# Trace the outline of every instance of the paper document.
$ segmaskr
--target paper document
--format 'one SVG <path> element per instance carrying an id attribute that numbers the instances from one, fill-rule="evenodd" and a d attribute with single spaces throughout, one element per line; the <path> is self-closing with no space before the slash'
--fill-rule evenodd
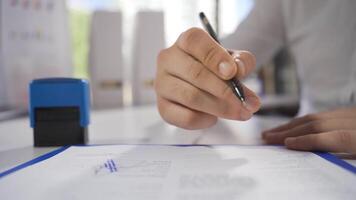
<path id="1" fill-rule="evenodd" d="M 218 146 L 175 146 L 153 145 L 106 145 L 104 146 L 93 146 L 71 147 L 52 157 L 0 178 L 0 189 L 1 199 L 9 200 L 14 199 L 90 199 L 159 200 L 209 200 L 262 199 L 356 199 L 356 175 L 336 165 L 313 153 L 292 151 L 287 150 L 283 147 L 222 145 Z"/>

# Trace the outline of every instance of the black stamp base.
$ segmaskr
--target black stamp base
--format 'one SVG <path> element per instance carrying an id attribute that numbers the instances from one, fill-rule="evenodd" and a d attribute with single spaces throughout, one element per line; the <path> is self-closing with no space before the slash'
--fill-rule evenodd
<path id="1" fill-rule="evenodd" d="M 34 138 L 34 146 L 38 147 L 59 146 L 70 145 L 85 144 L 87 141 L 87 128 L 80 127 L 80 113 L 78 107 L 55 107 L 53 108 L 39 108 L 35 109 L 35 115 Z"/>

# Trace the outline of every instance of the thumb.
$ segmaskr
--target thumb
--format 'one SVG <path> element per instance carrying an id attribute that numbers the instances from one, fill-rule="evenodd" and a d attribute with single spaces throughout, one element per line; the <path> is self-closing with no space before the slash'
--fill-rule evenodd
<path id="1" fill-rule="evenodd" d="M 247 51 L 232 50 L 228 50 L 228 51 L 233 58 L 233 59 L 237 66 L 237 70 L 236 77 L 240 79 L 242 79 L 246 77 L 253 71 L 254 71 L 256 63 L 255 58 L 255 57 L 251 52 Z"/>

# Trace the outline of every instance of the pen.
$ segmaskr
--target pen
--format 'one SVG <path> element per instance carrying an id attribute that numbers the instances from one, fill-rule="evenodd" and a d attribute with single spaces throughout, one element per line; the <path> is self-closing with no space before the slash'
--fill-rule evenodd
<path id="1" fill-rule="evenodd" d="M 242 86 L 240 82 L 237 78 L 233 78 L 229 80 L 228 83 L 232 89 L 235 95 L 243 104 L 245 103 L 245 99 L 244 92 Z M 221 44 L 217 37 L 216 33 L 215 32 L 209 22 L 207 18 L 203 12 L 200 12 L 199 15 L 201 21 L 205 29 L 209 34 L 217 43 Z"/>

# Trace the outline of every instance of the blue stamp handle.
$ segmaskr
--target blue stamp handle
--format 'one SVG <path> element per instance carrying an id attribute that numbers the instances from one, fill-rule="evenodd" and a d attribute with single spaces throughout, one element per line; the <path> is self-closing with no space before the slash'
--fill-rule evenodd
<path id="1" fill-rule="evenodd" d="M 90 119 L 89 120 L 90 110 L 90 92 L 89 85 L 88 81 L 83 79 L 67 78 L 47 78 L 43 79 L 37 79 L 32 81 L 29 86 L 30 103 L 29 104 L 30 121 L 31 127 L 35 127 L 35 109 L 38 108 L 68 107 L 79 107 L 80 115 L 80 123 L 81 127 L 85 127 L 89 125 Z"/>

